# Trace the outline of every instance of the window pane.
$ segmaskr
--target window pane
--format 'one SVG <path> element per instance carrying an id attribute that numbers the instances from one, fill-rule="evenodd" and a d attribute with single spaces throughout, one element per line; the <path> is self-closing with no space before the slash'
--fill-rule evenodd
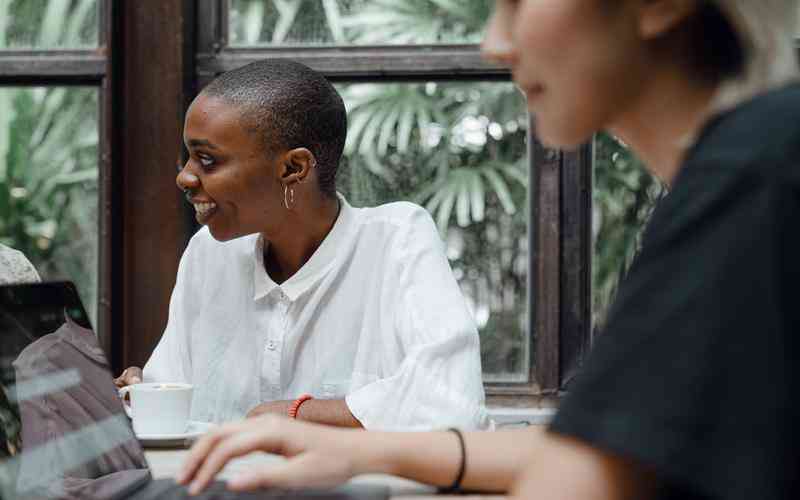
<path id="1" fill-rule="evenodd" d="M 88 312 L 96 322 L 97 261 L 98 245 L 98 90 L 94 88 L 68 87 L 0 88 L 0 242 L 23 252 L 35 266 L 43 280 L 65 279 L 75 281 Z"/>
<path id="2" fill-rule="evenodd" d="M 603 329 L 609 307 L 614 298 L 620 280 L 624 275 L 639 248 L 641 233 L 657 202 L 666 192 L 662 184 L 645 170 L 641 164 L 623 144 L 606 134 L 599 134 L 595 140 L 594 185 L 593 196 L 593 226 L 594 248 L 592 265 L 593 283 L 592 291 L 593 317 L 593 329 Z"/>
<path id="3" fill-rule="evenodd" d="M 489 0 L 250 0 L 232 0 L 229 14 L 230 44 L 234 46 L 273 45 L 383 45 L 465 43 L 478 43 L 490 14 L 491 4 Z"/>
<path id="4" fill-rule="evenodd" d="M 98 11 L 97 0 L 0 0 L 0 49 L 65 49 L 95 47 L 98 45 Z"/>
<path id="5" fill-rule="evenodd" d="M 531 347 L 527 324 L 527 292 L 528 252 L 526 203 L 528 176 L 526 143 L 527 119 L 523 98 L 510 83 L 449 83 L 430 82 L 409 84 L 352 84 L 339 86 L 348 110 L 349 129 L 344 159 L 338 177 L 338 188 L 355 206 L 371 206 L 397 200 L 408 200 L 426 207 L 436 221 L 445 244 L 451 266 L 480 329 L 483 366 L 486 381 L 514 382 L 527 381 Z"/>

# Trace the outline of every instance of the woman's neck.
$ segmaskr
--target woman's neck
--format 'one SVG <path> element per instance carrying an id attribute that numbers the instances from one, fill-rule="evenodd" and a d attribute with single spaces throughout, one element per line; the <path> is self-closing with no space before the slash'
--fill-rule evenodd
<path id="1" fill-rule="evenodd" d="M 295 274 L 312 256 L 332 229 L 338 217 L 340 207 L 338 198 L 332 198 L 323 197 L 316 204 L 307 199 L 303 200 L 305 206 L 299 207 L 291 213 L 279 234 L 269 236 L 265 234 L 261 236 L 270 243 L 265 246 L 263 263 L 266 271 L 274 282 L 281 284 Z"/>
<path id="2" fill-rule="evenodd" d="M 673 182 L 681 167 L 686 152 L 696 139 L 709 116 L 710 105 L 717 89 L 717 84 L 706 82 L 699 82 L 688 77 L 685 71 L 670 68 L 663 70 L 648 81 L 643 91 L 628 110 L 620 115 L 609 130 L 629 145 L 645 164 L 650 172 L 669 185 Z"/>

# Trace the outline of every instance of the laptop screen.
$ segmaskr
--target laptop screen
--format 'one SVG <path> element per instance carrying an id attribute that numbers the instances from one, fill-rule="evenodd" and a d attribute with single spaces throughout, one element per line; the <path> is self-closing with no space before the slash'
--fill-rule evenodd
<path id="1" fill-rule="evenodd" d="M 142 448 L 136 439 L 119 399 L 105 355 L 98 342 L 74 286 L 66 282 L 0 286 L 0 498 L 116 498 L 148 482 L 150 477 Z"/>

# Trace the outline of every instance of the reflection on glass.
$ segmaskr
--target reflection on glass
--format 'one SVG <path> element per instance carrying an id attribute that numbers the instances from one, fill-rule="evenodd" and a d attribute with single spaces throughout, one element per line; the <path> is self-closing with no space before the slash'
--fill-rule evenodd
<path id="1" fill-rule="evenodd" d="M 530 350 L 527 320 L 527 285 L 528 259 L 526 202 L 528 178 L 526 143 L 527 119 L 523 98 L 510 83 L 447 83 L 430 82 L 409 84 L 352 84 L 339 86 L 348 111 L 348 138 L 336 185 L 355 206 L 370 206 L 400 200 L 412 201 L 427 208 L 436 222 L 444 239 L 451 266 L 479 326 L 485 381 L 527 382 Z"/>
<path id="2" fill-rule="evenodd" d="M 66 279 L 76 283 L 93 320 L 95 316 L 97 281 L 98 228 L 98 91 L 93 88 L 69 87 L 7 88 L 0 88 L 0 242 L 23 252 L 37 269 L 43 280 Z"/>
<path id="3" fill-rule="evenodd" d="M 414 44 L 478 43 L 490 14 L 491 4 L 489 0 L 241 0 L 231 0 L 229 13 L 230 44 L 236 46 L 269 45 L 391 45 Z"/>
<path id="4" fill-rule="evenodd" d="M 97 0 L 2 0 L 0 4 L 0 49 L 64 49 L 96 47 L 98 43 L 98 15 Z"/>
<path id="5" fill-rule="evenodd" d="M 592 222 L 594 243 L 592 266 L 593 281 L 592 292 L 592 324 L 596 331 L 604 326 L 609 306 L 615 297 L 618 285 L 639 249 L 641 234 L 656 204 L 666 192 L 662 183 L 646 171 L 640 162 L 625 145 L 607 134 L 599 134 L 595 140 L 593 207 L 593 218 Z"/>
<path id="6" fill-rule="evenodd" d="M 73 287 L 63 283 L 0 286 L 0 439 L 0 496 L 19 500 L 50 499 L 118 498 L 149 481 L 150 477 L 143 454 L 124 412 L 109 370 L 106 357 L 99 345 Z"/>

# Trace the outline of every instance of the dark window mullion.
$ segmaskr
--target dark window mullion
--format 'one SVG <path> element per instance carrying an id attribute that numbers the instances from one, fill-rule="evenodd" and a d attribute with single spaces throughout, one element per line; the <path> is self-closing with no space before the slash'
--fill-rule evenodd
<path id="1" fill-rule="evenodd" d="M 95 50 L 54 50 L 42 51 L 20 50 L 2 50 L 0 54 L 0 84 L 48 84 L 52 85 L 67 84 L 80 84 L 95 85 L 99 84 L 105 73 L 105 55 Z"/>
<path id="2" fill-rule="evenodd" d="M 227 35 L 227 13 L 229 6 L 227 0 L 205 0 L 197 3 L 197 16 L 196 20 L 197 38 L 197 55 L 213 55 L 223 50 L 226 45 Z"/>
<path id="3" fill-rule="evenodd" d="M 111 8 L 110 3 L 111 0 L 98 0 L 97 9 L 98 47 L 107 49 L 110 36 L 109 30 L 107 29 L 108 23 L 110 18 L 108 14 Z"/>
<path id="4" fill-rule="evenodd" d="M 489 78 L 508 79 L 509 70 L 486 62 L 481 58 L 479 45 L 459 45 L 452 46 L 370 47 L 340 47 L 300 48 L 286 47 L 266 48 L 226 49 L 218 53 L 199 52 L 197 62 L 198 72 L 202 75 L 218 74 L 264 58 L 285 58 L 299 61 L 332 78 L 339 80 L 360 80 L 372 78 L 397 78 L 438 79 Z"/>
<path id="5" fill-rule="evenodd" d="M 562 154 L 561 175 L 562 210 L 561 217 L 561 290 L 559 361 L 559 387 L 563 388 L 579 370 L 589 349 L 591 330 L 591 266 L 592 244 L 591 230 L 592 202 L 592 144 L 586 144 L 574 151 Z"/>
<path id="6" fill-rule="evenodd" d="M 562 187 L 561 168 L 561 153 L 546 147 L 532 137 L 530 151 L 534 166 L 532 174 L 533 192 L 533 215 L 535 223 L 532 268 L 534 280 L 535 348 L 534 366 L 536 374 L 536 379 L 543 393 L 556 392 L 560 385 L 560 373 L 561 293 L 562 282 L 561 275 L 561 238 L 562 232 L 561 213 Z"/>

